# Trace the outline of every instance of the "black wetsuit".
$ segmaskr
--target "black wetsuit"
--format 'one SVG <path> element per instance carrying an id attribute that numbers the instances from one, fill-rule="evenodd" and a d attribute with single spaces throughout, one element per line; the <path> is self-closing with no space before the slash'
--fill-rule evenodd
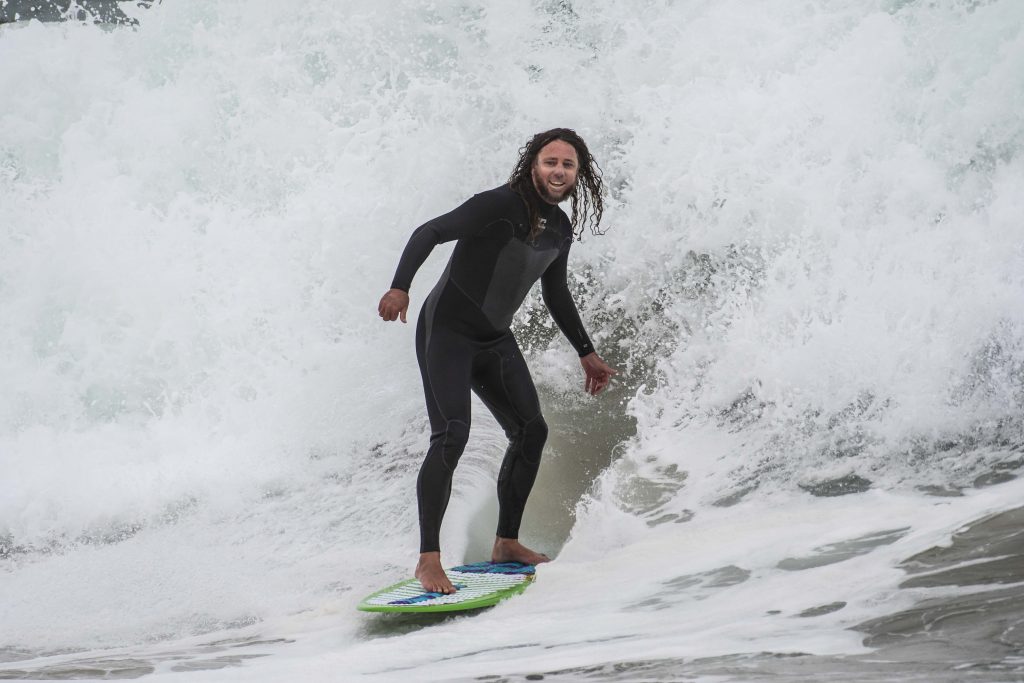
<path id="1" fill-rule="evenodd" d="M 540 212 L 546 228 L 531 241 L 526 204 L 508 185 L 478 194 L 451 212 L 429 221 L 414 232 L 404 251 L 391 287 L 408 291 L 415 273 L 438 243 L 458 240 L 445 271 L 425 301 L 418 320 L 416 346 L 432 433 L 417 484 L 422 552 L 438 551 L 440 526 L 450 496 L 453 472 L 468 440 L 470 424 L 470 388 L 480 397 L 504 430 L 510 442 L 498 478 L 499 515 L 497 536 L 517 539 L 525 504 L 535 479 L 547 433 L 537 393 L 521 351 L 508 326 L 534 283 L 541 279 L 543 297 L 551 315 L 581 357 L 594 351 L 567 286 L 567 259 L 572 240 L 571 224 L 563 211 L 556 206 L 540 202 Z"/>

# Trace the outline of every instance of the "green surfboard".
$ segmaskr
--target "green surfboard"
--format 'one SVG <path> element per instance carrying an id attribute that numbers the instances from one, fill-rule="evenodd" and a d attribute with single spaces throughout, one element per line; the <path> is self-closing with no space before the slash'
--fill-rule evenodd
<path id="1" fill-rule="evenodd" d="M 480 562 L 446 569 L 446 574 L 458 590 L 452 595 L 425 591 L 417 579 L 408 579 L 371 594 L 358 604 L 357 609 L 369 612 L 420 613 L 446 612 L 477 609 L 490 606 L 508 597 L 522 592 L 535 579 L 535 566 L 513 562 L 500 563 L 490 562 Z"/>

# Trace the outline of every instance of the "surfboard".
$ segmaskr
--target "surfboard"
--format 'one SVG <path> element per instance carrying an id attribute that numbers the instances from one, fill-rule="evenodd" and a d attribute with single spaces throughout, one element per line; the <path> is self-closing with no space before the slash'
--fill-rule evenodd
<path id="1" fill-rule="evenodd" d="M 535 566 L 516 562 L 479 562 L 446 569 L 446 574 L 458 590 L 452 594 L 425 592 L 418 579 L 408 579 L 371 594 L 357 605 L 358 610 L 370 612 L 425 613 L 470 610 L 491 606 L 506 598 L 524 591 L 535 578 Z"/>

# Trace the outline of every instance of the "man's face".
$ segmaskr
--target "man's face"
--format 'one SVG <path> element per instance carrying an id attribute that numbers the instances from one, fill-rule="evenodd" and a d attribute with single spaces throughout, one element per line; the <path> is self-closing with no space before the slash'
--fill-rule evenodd
<path id="1" fill-rule="evenodd" d="M 543 147 L 537 155 L 532 168 L 532 178 L 536 189 L 543 200 L 551 204 L 556 204 L 562 201 L 572 193 L 576 186 L 578 167 L 578 158 L 575 148 L 570 144 L 561 140 L 554 140 Z"/>

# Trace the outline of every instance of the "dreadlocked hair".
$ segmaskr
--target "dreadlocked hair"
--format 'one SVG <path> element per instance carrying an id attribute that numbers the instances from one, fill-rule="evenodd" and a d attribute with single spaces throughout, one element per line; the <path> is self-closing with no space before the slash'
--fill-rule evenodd
<path id="1" fill-rule="evenodd" d="M 577 183 L 570 194 L 572 213 L 572 228 L 575 239 L 581 239 L 584 228 L 589 228 L 593 235 L 603 234 L 599 227 L 603 214 L 603 184 L 601 170 L 581 137 L 573 130 L 566 128 L 556 128 L 535 135 L 520 151 L 520 156 L 508 181 L 510 186 L 524 201 L 527 207 L 530 226 L 529 240 L 534 239 L 541 231 L 539 206 L 543 201 L 535 187 L 532 175 L 532 168 L 542 148 L 554 141 L 561 140 L 573 146 L 578 156 Z"/>

